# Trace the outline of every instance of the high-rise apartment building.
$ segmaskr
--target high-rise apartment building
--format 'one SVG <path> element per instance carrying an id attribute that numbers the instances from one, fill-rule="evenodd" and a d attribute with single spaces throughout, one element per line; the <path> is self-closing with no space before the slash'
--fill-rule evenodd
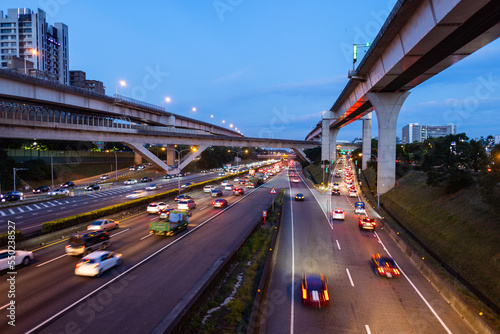
<path id="1" fill-rule="evenodd" d="M 42 10 L 38 8 L 36 12 L 26 8 L 20 8 L 18 9 L 8 9 L 7 15 L 4 16 L 4 12 L 0 10 L 0 68 L 9 68 L 42 78 L 56 80 L 63 84 L 69 85 L 69 58 L 68 27 L 62 23 L 56 23 L 52 26 L 46 22 L 46 13 Z M 20 64 L 19 59 L 23 60 L 23 66 L 19 67 Z"/>
<path id="2" fill-rule="evenodd" d="M 86 79 L 86 72 L 79 70 L 70 70 L 70 85 L 78 87 L 104 95 L 105 93 L 105 88 L 102 81 L 94 80 L 90 80 Z"/>
<path id="3" fill-rule="evenodd" d="M 402 144 L 406 144 L 416 142 L 422 142 L 428 138 L 433 137 L 442 137 L 446 136 L 450 134 L 456 134 L 457 130 L 456 125 L 451 123 L 447 125 L 436 126 L 426 125 L 420 125 L 417 123 L 411 123 L 404 126 L 402 130 Z"/>

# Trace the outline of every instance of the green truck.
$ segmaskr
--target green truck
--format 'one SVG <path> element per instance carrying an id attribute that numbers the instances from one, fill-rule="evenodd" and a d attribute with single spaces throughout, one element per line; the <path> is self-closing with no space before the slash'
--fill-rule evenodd
<path id="1" fill-rule="evenodd" d="M 187 228 L 189 222 L 188 211 L 186 210 L 172 210 L 169 214 L 167 219 L 155 221 L 151 222 L 149 228 L 150 234 L 154 233 L 158 235 L 172 236 L 178 233 Z"/>

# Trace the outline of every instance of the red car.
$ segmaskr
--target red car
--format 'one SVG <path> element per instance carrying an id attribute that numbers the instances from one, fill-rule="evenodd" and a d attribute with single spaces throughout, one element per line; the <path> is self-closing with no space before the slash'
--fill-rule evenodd
<path id="1" fill-rule="evenodd" d="M 388 256 L 383 257 L 379 254 L 378 253 L 374 255 L 372 255 L 372 263 L 376 269 L 378 274 L 381 276 L 385 276 L 389 278 L 396 277 L 400 275 L 400 272 L 395 262 L 391 257 L 386 257 Z"/>
<path id="2" fill-rule="evenodd" d="M 233 195 L 237 196 L 244 195 L 244 189 L 242 188 L 235 188 L 231 191 L 233 191 Z"/>
<path id="3" fill-rule="evenodd" d="M 302 301 L 304 305 L 307 305 L 321 308 L 322 307 L 327 307 L 329 304 L 329 294 L 327 284 L 327 278 L 323 274 L 317 275 L 309 275 L 305 274 L 302 283 Z"/>
<path id="4" fill-rule="evenodd" d="M 375 220 L 376 219 L 369 218 L 365 216 L 361 216 L 360 218 L 359 216 L 359 229 L 362 230 L 370 230 L 375 231 L 377 224 Z"/>

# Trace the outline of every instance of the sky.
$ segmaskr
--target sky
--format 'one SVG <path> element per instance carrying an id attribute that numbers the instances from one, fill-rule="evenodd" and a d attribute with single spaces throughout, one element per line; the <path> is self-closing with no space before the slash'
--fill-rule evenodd
<path id="1" fill-rule="evenodd" d="M 231 124 L 246 136 L 302 140 L 320 120 L 322 112 L 331 108 L 348 81 L 347 74 L 352 67 L 352 43 L 372 42 L 396 1 L 392 0 L 333 1 L 329 0 L 302 1 L 292 0 L 259 1 L 239 0 L 150 0 L 146 1 L 86 0 L 2 0 L 0 8 L 6 14 L 8 8 L 40 8 L 46 12 L 48 23 L 62 22 L 69 26 L 69 69 L 86 71 L 88 79 L 104 81 L 107 95 L 119 94 L 164 107 L 170 112 L 227 127 Z M 396 134 L 401 138 L 401 128 L 408 123 L 435 125 L 456 124 L 459 133 L 465 132 L 469 138 L 500 134 L 500 39 L 485 47 L 412 90 L 399 115 Z M 360 121 L 341 128 L 336 140 L 351 140 L 362 135 Z M 377 124 L 375 114 L 372 123 L 372 136 L 377 136 Z M 125 87 L 118 86 L 121 79 L 127 83 Z M 364 53 L 360 48 L 358 59 Z M 171 103 L 164 102 L 170 96 Z"/>

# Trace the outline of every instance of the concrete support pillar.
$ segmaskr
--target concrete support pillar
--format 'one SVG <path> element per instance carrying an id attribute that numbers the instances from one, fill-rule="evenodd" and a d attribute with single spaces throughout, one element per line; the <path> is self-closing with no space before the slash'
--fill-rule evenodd
<path id="1" fill-rule="evenodd" d="M 330 119 L 322 119 L 322 126 L 321 153 L 321 161 L 330 160 L 330 130 L 329 132 Z"/>
<path id="2" fill-rule="evenodd" d="M 209 147 L 209 145 L 199 145 L 196 152 L 191 151 L 189 152 L 184 156 L 181 155 L 181 161 L 179 162 L 179 166 L 180 168 L 179 173 L 185 167 L 192 161 L 202 153 L 205 149 Z"/>
<path id="3" fill-rule="evenodd" d="M 396 127 L 398 115 L 404 102 L 410 93 L 408 92 L 396 92 L 394 93 L 367 93 L 367 96 L 373 106 L 377 116 L 378 126 L 378 146 L 377 191 L 379 195 L 387 192 L 395 186 L 396 154 Z"/>
<path id="4" fill-rule="evenodd" d="M 175 145 L 173 144 L 167 144 L 166 146 L 167 148 L 166 153 L 167 157 L 166 161 L 167 165 L 172 166 L 175 164 L 176 154 L 175 149 Z"/>
<path id="5" fill-rule="evenodd" d="M 330 163 L 334 162 L 337 158 L 336 139 L 338 133 L 340 129 L 336 128 L 337 129 L 330 129 L 330 136 L 329 134 L 330 140 L 329 146 L 330 150 L 330 155 L 329 159 L 328 159 Z"/>
<path id="6" fill-rule="evenodd" d="M 368 114 L 362 118 L 362 133 L 363 131 L 362 140 L 362 170 L 366 170 L 367 168 L 367 163 L 371 158 L 371 129 L 372 113 Z"/>
<path id="7" fill-rule="evenodd" d="M 142 156 L 138 153 L 135 151 L 134 152 L 134 164 L 137 165 L 141 165 L 142 163 Z"/>
<path id="8" fill-rule="evenodd" d="M 301 148 L 293 147 L 291 148 L 298 158 L 303 161 L 308 161 L 310 163 L 312 162 L 309 160 L 304 152 L 304 148 Z"/>

